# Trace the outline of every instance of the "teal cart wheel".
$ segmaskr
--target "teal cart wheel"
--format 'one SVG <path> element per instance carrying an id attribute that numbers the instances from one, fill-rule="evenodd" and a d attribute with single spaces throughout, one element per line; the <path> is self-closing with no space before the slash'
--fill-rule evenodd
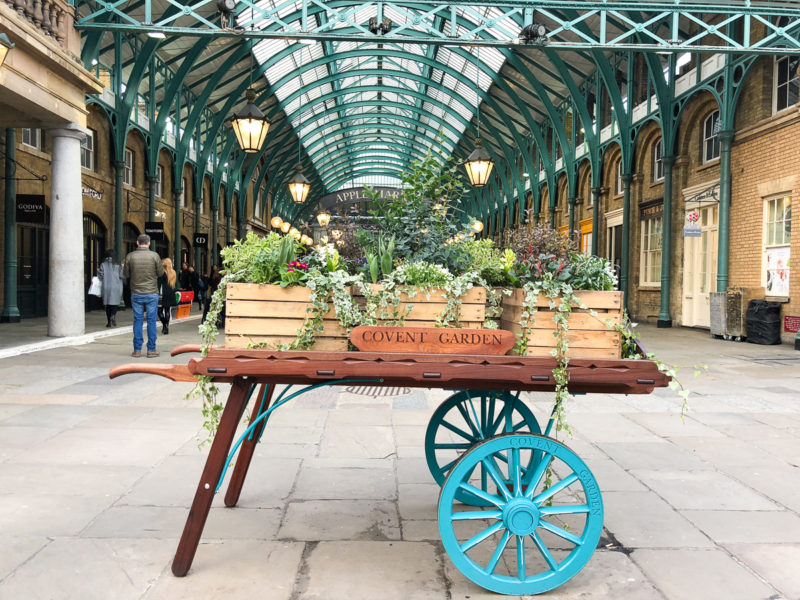
<path id="1" fill-rule="evenodd" d="M 523 432 L 540 433 L 540 427 L 534 415 L 519 397 L 504 391 L 463 390 L 456 393 L 444 401 L 433 414 L 428 425 L 425 438 L 425 453 L 429 469 L 436 482 L 441 486 L 455 463 L 472 446 L 499 433 Z M 458 491 L 456 498 L 462 502 L 476 506 L 488 506 L 485 501 L 473 495 Z M 489 483 L 489 475 L 480 467 L 481 490 Z"/>
<path id="2" fill-rule="evenodd" d="M 439 528 L 445 550 L 456 567 L 470 580 L 491 591 L 513 595 L 538 594 L 556 588 L 577 574 L 589 560 L 599 542 L 603 525 L 603 506 L 600 490 L 594 477 L 584 462 L 568 448 L 554 439 L 537 434 L 513 433 L 500 435 L 480 443 L 463 455 L 453 467 L 441 489 L 438 512 Z M 459 503 L 458 494 L 470 494 L 482 498 L 489 507 L 484 510 L 473 510 Z M 490 475 L 491 485 L 484 490 L 475 472 L 479 465 Z"/>

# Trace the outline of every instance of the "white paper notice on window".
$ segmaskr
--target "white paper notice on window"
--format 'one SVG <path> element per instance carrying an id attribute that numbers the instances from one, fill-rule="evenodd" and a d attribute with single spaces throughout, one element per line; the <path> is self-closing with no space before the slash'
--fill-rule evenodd
<path id="1" fill-rule="evenodd" d="M 787 245 L 783 247 L 769 248 L 766 251 L 766 268 L 767 272 L 766 293 L 771 296 L 789 296 L 789 271 L 790 249 Z"/>

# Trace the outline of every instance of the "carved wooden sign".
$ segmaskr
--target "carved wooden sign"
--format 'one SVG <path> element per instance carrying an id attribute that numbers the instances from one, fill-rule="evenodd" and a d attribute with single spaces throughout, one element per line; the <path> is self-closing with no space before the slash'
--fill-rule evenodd
<path id="1" fill-rule="evenodd" d="M 516 340 L 514 333 L 506 330 L 490 329 L 403 327 L 359 326 L 352 330 L 349 341 L 360 350 L 367 352 L 393 352 L 414 353 L 488 355 L 503 355 L 513 348 Z"/>

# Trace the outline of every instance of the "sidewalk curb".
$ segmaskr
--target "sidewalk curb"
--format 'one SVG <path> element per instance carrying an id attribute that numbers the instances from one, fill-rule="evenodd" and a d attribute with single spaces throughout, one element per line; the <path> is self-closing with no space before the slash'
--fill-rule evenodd
<path id="1" fill-rule="evenodd" d="M 133 330 L 133 325 L 128 325 L 107 330 L 103 330 L 84 334 L 77 336 L 70 336 L 50 339 L 23 345 L 11 348 L 0 350 L 0 359 L 46 350 L 57 348 L 84 345 L 100 339 L 125 334 L 132 334 Z M 194 315 L 173 321 L 169 324 L 179 324 L 201 319 L 201 315 Z M 144 326 L 144 331 L 148 327 L 145 321 Z"/>

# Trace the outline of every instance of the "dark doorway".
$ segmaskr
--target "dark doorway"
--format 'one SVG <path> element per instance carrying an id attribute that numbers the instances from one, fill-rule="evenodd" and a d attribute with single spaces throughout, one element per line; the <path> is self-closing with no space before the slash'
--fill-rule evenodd
<path id="1" fill-rule="evenodd" d="M 84 289 L 88 291 L 92 277 L 98 273 L 100 264 L 104 259 L 106 248 L 106 229 L 102 222 L 94 215 L 85 213 L 83 217 L 84 239 Z M 103 308 L 102 299 L 86 293 L 86 310 L 89 311 Z"/>
<path id="2" fill-rule="evenodd" d="M 17 303 L 21 318 L 28 318 L 43 317 L 47 315 L 48 305 L 49 223 L 49 209 L 45 209 L 45 224 L 35 224 L 19 223 L 17 227 L 17 258 L 18 262 Z"/>

